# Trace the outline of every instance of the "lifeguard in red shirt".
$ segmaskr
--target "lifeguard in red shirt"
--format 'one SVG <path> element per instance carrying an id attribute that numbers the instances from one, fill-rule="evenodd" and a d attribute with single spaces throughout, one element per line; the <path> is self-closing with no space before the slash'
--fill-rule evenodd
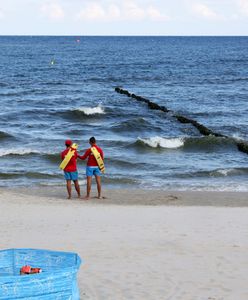
<path id="1" fill-rule="evenodd" d="M 96 141 L 95 137 L 91 137 L 89 140 L 89 144 L 91 145 L 91 148 L 87 149 L 84 154 L 84 155 L 79 158 L 83 160 L 87 158 L 88 158 L 86 169 L 87 183 L 87 193 L 85 197 L 83 198 L 86 199 L 86 200 L 90 198 L 91 187 L 92 181 L 92 176 L 94 175 L 96 179 L 98 193 L 98 197 L 100 200 L 101 196 L 101 172 L 96 159 L 94 155 L 91 150 L 92 146 L 96 148 L 100 155 L 102 160 L 104 159 L 104 155 L 102 149 L 98 146 L 96 145 Z"/>
<path id="2" fill-rule="evenodd" d="M 78 181 L 77 161 L 77 158 L 80 158 L 75 148 L 74 154 L 73 155 L 64 169 L 64 175 L 66 182 L 67 189 L 68 195 L 68 199 L 71 199 L 72 188 L 71 185 L 71 181 L 73 181 L 76 190 L 79 198 L 80 198 L 80 189 Z M 61 154 L 61 158 L 63 161 L 65 157 L 71 148 L 72 146 L 72 141 L 70 140 L 66 140 L 65 143 L 66 148 Z"/>

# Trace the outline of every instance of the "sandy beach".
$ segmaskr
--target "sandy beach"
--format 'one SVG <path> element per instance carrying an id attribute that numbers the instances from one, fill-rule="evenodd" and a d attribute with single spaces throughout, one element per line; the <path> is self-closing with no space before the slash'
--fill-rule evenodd
<path id="1" fill-rule="evenodd" d="M 247 276 L 248 262 L 247 258 L 248 244 L 248 193 L 204 192 L 174 192 L 135 190 L 113 190 L 103 191 L 107 199 L 85 201 L 76 199 L 69 200 L 65 199 L 66 194 L 63 188 L 42 188 L 0 189 L 0 208 L 1 214 L 0 239 L 1 249 L 14 248 L 42 248 L 56 250 L 77 252 L 83 260 L 78 277 L 81 299 L 123 299 L 210 300 L 248 300 Z"/>

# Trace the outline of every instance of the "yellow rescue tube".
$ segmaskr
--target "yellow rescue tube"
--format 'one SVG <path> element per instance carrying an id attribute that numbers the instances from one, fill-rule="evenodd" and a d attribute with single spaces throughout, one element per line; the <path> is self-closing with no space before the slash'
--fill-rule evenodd
<path id="1" fill-rule="evenodd" d="M 104 163 L 100 154 L 96 148 L 95 147 L 91 147 L 91 151 L 94 156 L 96 160 L 98 165 L 101 172 L 104 173 L 105 171 Z"/>
<path id="2" fill-rule="evenodd" d="M 74 154 L 76 150 L 78 147 L 79 146 L 75 143 L 73 144 L 72 145 L 69 150 L 65 157 L 61 163 L 59 167 L 60 169 L 64 170 L 67 165 Z"/>

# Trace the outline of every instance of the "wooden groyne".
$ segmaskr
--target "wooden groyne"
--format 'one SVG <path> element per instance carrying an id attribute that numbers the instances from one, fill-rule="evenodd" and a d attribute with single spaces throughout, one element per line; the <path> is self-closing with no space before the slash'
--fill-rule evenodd
<path id="1" fill-rule="evenodd" d="M 130 92 L 119 87 L 116 87 L 115 90 L 116 92 L 127 96 L 137 101 L 146 103 L 150 109 L 157 110 L 159 110 L 167 113 L 171 112 L 173 117 L 177 119 L 180 123 L 188 124 L 192 124 L 202 135 L 207 136 L 211 135 L 213 136 L 227 138 L 232 139 L 237 146 L 238 150 L 247 154 L 248 154 L 248 143 L 245 141 L 241 141 L 213 131 L 205 126 L 194 120 L 178 114 L 169 109 L 164 106 L 161 106 L 153 102 L 148 99 L 134 94 Z"/>

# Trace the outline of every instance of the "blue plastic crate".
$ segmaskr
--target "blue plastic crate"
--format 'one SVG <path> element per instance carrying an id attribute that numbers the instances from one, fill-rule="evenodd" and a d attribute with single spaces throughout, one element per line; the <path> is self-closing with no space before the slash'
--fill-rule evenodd
<path id="1" fill-rule="evenodd" d="M 36 249 L 8 249 L 0 251 L 0 299 L 13 299 L 18 300 L 16 299 L 65 300 L 80 300 L 77 282 L 77 274 L 81 263 L 81 259 L 76 253 L 55 251 Z M 29 265 L 33 267 L 42 269 L 42 273 L 26 275 L 20 275 L 20 268 L 25 265 Z"/>

